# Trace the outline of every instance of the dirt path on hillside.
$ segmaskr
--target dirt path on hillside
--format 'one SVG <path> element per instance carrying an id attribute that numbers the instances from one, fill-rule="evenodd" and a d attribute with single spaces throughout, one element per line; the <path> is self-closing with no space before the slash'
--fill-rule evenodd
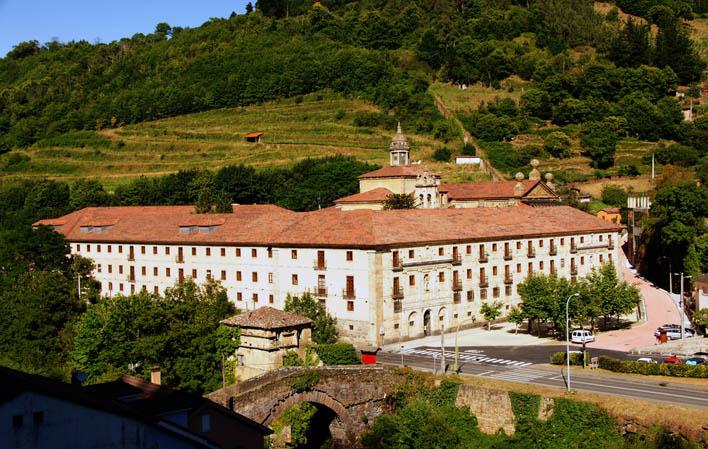
<path id="1" fill-rule="evenodd" d="M 462 123 L 455 114 L 450 111 L 445 105 L 440 97 L 433 95 L 434 100 L 437 107 L 443 116 L 447 118 L 451 118 L 462 131 L 464 136 L 463 141 L 465 144 L 470 143 L 475 147 L 476 153 L 484 162 L 484 171 L 488 173 L 492 178 L 493 181 L 500 181 L 505 179 L 503 175 L 495 168 L 490 164 L 485 152 L 478 144 L 474 137 L 466 129 Z"/>

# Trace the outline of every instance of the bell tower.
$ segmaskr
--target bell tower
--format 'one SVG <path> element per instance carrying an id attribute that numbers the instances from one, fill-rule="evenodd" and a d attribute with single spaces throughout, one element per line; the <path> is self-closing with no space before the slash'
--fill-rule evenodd
<path id="1" fill-rule="evenodd" d="M 410 165 L 410 145 L 402 132 L 400 122 L 398 122 L 397 131 L 391 142 L 389 149 L 390 157 L 390 166 L 406 166 Z"/>

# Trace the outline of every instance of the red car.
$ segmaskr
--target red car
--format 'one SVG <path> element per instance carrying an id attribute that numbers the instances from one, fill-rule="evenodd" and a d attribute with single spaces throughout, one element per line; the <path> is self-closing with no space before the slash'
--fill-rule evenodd
<path id="1" fill-rule="evenodd" d="M 673 364 L 677 364 L 678 365 L 683 364 L 683 360 L 682 360 L 675 356 L 673 356 L 663 359 L 663 363 Z"/>

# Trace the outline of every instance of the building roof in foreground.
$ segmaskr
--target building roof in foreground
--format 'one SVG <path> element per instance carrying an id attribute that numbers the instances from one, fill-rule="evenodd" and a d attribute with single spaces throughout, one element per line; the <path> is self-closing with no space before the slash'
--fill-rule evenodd
<path id="1" fill-rule="evenodd" d="M 351 195 L 335 200 L 335 204 L 356 203 L 383 203 L 393 192 L 386 188 L 380 187 L 371 190 Z"/>
<path id="2" fill-rule="evenodd" d="M 313 321 L 310 319 L 297 314 L 276 309 L 268 306 L 264 306 L 252 311 L 248 311 L 221 321 L 225 325 L 249 328 L 266 329 L 278 329 L 289 328 L 312 325 Z"/>
<path id="3" fill-rule="evenodd" d="M 495 199 L 522 198 L 527 195 L 538 186 L 551 196 L 558 196 L 541 181 L 527 180 L 520 181 L 524 187 L 524 191 L 520 194 L 515 190 L 519 181 L 503 181 L 480 183 L 443 184 L 439 187 L 439 191 L 447 193 L 450 200 L 474 200 Z"/>
<path id="4" fill-rule="evenodd" d="M 231 214 L 196 215 L 192 206 L 97 207 L 82 209 L 60 218 L 36 223 L 51 225 L 71 242 L 149 244 L 290 247 L 320 247 L 377 249 L 435 244 L 442 244 L 587 233 L 619 231 L 620 227 L 568 206 L 537 208 L 518 207 L 488 208 L 409 209 L 384 211 L 364 210 L 343 211 L 335 207 L 311 212 L 294 212 L 271 205 L 248 206 L 235 206 Z M 194 226 L 195 217 L 208 217 L 209 226 Z M 91 227 L 111 223 L 97 230 Z"/>
<path id="5" fill-rule="evenodd" d="M 399 166 L 387 166 L 361 175 L 357 178 L 362 179 L 389 178 L 416 178 L 426 170 L 421 165 L 401 165 Z M 436 174 L 432 174 L 435 176 L 440 176 Z"/>

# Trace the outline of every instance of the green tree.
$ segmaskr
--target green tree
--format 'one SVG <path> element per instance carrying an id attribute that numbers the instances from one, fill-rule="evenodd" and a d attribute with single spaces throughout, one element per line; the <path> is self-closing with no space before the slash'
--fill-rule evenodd
<path id="1" fill-rule="evenodd" d="M 492 303 L 485 302 L 481 305 L 480 311 L 484 318 L 487 322 L 487 329 L 490 330 L 491 328 L 491 322 L 501 316 L 501 312 L 503 305 L 501 301 L 496 301 Z"/>
<path id="2" fill-rule="evenodd" d="M 628 194 L 622 187 L 614 185 L 608 184 L 603 187 L 602 194 L 602 201 L 606 204 L 611 206 L 623 208 L 627 207 Z"/>
<path id="3" fill-rule="evenodd" d="M 328 314 L 323 304 L 316 300 L 308 291 L 298 297 L 288 294 L 286 298 L 284 310 L 304 316 L 310 319 L 314 322 L 314 326 L 312 338 L 315 343 L 322 344 L 335 343 L 337 339 L 336 320 Z"/>
<path id="4" fill-rule="evenodd" d="M 553 156 L 559 158 L 565 158 L 571 156 L 570 146 L 571 148 L 571 140 L 567 134 L 558 131 L 550 133 L 544 140 L 544 149 Z"/>
<path id="5" fill-rule="evenodd" d="M 582 130 L 580 142 L 584 153 L 591 159 L 593 167 L 598 168 L 607 168 L 614 165 L 614 160 L 618 138 L 616 134 L 607 128 L 603 122 L 587 122 Z"/>
<path id="6" fill-rule="evenodd" d="M 449 148 L 445 147 L 441 148 L 437 148 L 433 154 L 433 158 L 435 161 L 442 162 L 449 162 L 451 158 L 452 154 L 452 152 Z"/>
<path id="7" fill-rule="evenodd" d="M 604 318 L 607 325 L 608 319 L 615 317 L 618 321 L 620 317 L 635 310 L 642 300 L 638 288 L 627 283 L 619 279 L 615 268 L 612 263 L 605 263 L 601 267 L 593 269 L 586 278 L 587 286 L 586 294 L 590 299 L 590 301 L 597 302 L 597 309 Z"/>
<path id="8" fill-rule="evenodd" d="M 412 194 L 400 194 L 390 193 L 387 197 L 383 205 L 383 210 L 404 209 L 413 209 L 417 207 L 415 199 Z"/>
<path id="9" fill-rule="evenodd" d="M 82 179 L 77 181 L 71 186 L 70 195 L 70 200 L 69 207 L 73 210 L 81 209 L 85 207 L 106 206 L 110 204 L 110 197 L 98 180 L 88 180 Z"/>

